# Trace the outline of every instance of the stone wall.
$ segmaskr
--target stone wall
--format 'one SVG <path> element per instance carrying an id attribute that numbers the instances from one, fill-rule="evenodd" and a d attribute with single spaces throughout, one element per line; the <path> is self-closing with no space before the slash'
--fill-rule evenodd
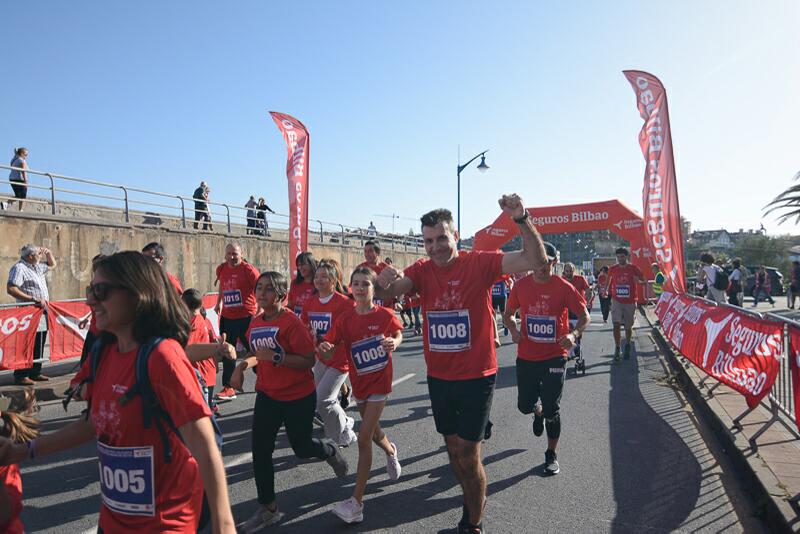
<path id="1" fill-rule="evenodd" d="M 103 222 L 82 221 L 48 216 L 40 213 L 10 212 L 0 212 L 0 271 L 5 274 L 19 258 L 19 250 L 25 243 L 33 243 L 51 248 L 59 265 L 47 277 L 52 300 L 82 297 L 91 275 L 91 258 L 99 253 L 108 254 L 123 250 L 140 250 L 147 242 L 158 241 L 165 247 L 167 255 L 167 270 L 180 279 L 185 288 L 193 287 L 205 292 L 214 290 L 215 267 L 224 260 L 225 244 L 234 240 L 241 244 L 246 259 L 260 270 L 275 270 L 287 273 L 288 242 L 279 238 L 247 237 L 154 228 Z M 346 274 L 364 259 L 361 246 L 342 246 L 337 243 L 311 242 L 308 249 L 318 258 L 329 257 L 339 260 Z M 398 266 L 405 267 L 420 258 L 423 250 L 391 250 L 391 244 L 382 244 L 384 256 L 390 256 Z M 12 298 L 3 292 L 2 303 L 13 302 Z"/>

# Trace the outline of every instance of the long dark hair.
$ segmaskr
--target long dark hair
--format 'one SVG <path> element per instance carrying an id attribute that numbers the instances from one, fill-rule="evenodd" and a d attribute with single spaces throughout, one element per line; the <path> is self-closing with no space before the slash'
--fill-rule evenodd
<path id="1" fill-rule="evenodd" d="M 302 252 L 296 257 L 295 264 L 297 267 L 301 264 L 306 263 L 311 267 L 311 271 L 310 278 L 309 282 L 313 283 L 313 279 L 316 271 L 317 266 L 317 262 L 311 252 Z M 299 267 L 297 270 L 297 275 L 293 283 L 301 283 L 305 281 L 301 273 Z"/>
<path id="2" fill-rule="evenodd" d="M 317 265 L 317 271 L 321 269 L 326 271 L 328 275 L 334 282 L 334 291 L 344 295 L 348 295 L 343 282 L 343 277 L 339 263 L 334 259 L 325 258 L 319 261 Z"/>
<path id="3" fill-rule="evenodd" d="M 177 295 L 166 275 L 166 271 L 155 262 L 136 251 L 123 251 L 98 260 L 95 269 L 101 272 L 112 284 L 120 286 L 131 293 L 135 299 L 135 316 L 133 328 L 133 335 L 137 342 L 141 344 L 154 337 L 170 338 L 179 342 L 182 347 L 186 345 L 190 331 L 190 316 L 187 308 Z"/>
<path id="4" fill-rule="evenodd" d="M 0 414 L 0 419 L 2 423 L 0 430 L 0 434 L 15 443 L 22 443 L 30 441 L 38 436 L 40 422 L 33 414 L 39 410 L 33 390 L 30 388 L 25 388 L 20 397 L 11 397 L 11 403 L 7 410 L 3 410 Z"/>

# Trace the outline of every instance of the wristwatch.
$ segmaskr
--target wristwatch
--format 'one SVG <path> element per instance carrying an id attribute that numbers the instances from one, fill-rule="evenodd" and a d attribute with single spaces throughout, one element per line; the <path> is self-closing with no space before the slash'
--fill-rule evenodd
<path id="1" fill-rule="evenodd" d="M 530 216 L 529 212 L 525 209 L 524 215 L 518 218 L 512 218 L 515 223 L 520 224 L 524 223 Z"/>
<path id="2" fill-rule="evenodd" d="M 273 356 L 272 359 L 274 365 L 278 365 L 281 364 L 284 359 L 284 355 L 285 354 L 276 352 Z"/>

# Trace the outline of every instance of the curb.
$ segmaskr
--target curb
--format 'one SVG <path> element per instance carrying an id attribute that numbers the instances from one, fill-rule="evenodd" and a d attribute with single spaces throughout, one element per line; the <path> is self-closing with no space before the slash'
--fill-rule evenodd
<path id="1" fill-rule="evenodd" d="M 750 443 L 743 434 L 732 432 L 733 421 L 713 396 L 707 397 L 688 373 L 686 368 L 664 337 L 660 329 L 654 325 L 649 316 L 645 315 L 657 344 L 671 369 L 678 377 L 679 384 L 689 400 L 693 409 L 701 414 L 721 443 L 725 451 L 736 467 L 744 477 L 755 500 L 756 508 L 763 508 L 768 526 L 774 532 L 796 532 L 798 527 L 798 514 L 784 495 L 773 492 L 769 488 L 781 488 L 780 482 L 758 454 L 754 454 Z"/>

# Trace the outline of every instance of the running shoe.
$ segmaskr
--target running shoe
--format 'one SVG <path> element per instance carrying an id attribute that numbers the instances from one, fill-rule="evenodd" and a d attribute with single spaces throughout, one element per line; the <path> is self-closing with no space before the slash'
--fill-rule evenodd
<path id="1" fill-rule="evenodd" d="M 466 523 L 459 523 L 458 530 L 458 534 L 482 534 L 486 531 L 483 528 L 482 523 L 477 525 L 473 525 Z"/>
<path id="2" fill-rule="evenodd" d="M 357 442 L 357 434 L 354 433 L 352 429 L 345 429 L 341 434 L 338 441 L 338 445 L 341 447 L 346 447 Z"/>
<path id="3" fill-rule="evenodd" d="M 395 443 L 390 443 L 394 451 L 394 454 L 386 454 L 387 466 L 387 472 L 390 480 L 396 480 L 400 478 L 401 472 L 401 466 L 399 461 L 397 448 Z"/>
<path id="4" fill-rule="evenodd" d="M 560 473 L 560 468 L 559 464 L 557 460 L 557 455 L 555 451 L 548 449 L 545 453 L 545 473 L 548 475 L 554 475 Z"/>
<path id="5" fill-rule="evenodd" d="M 359 503 L 354 497 L 352 497 L 344 501 L 338 503 L 332 508 L 331 512 L 345 522 L 350 524 L 362 522 L 364 518 L 363 513 L 363 504 Z"/>
<path id="6" fill-rule="evenodd" d="M 348 471 L 348 464 L 345 458 L 336 444 L 329 440 L 325 440 L 328 444 L 332 446 L 334 451 L 333 455 L 326 459 L 326 461 L 332 468 L 337 478 L 342 478 L 346 476 Z"/>
<path id="7" fill-rule="evenodd" d="M 626 343 L 624 350 L 624 357 L 626 360 L 631 358 L 631 347 L 630 343 Z"/>
<path id="8" fill-rule="evenodd" d="M 620 348 L 621 347 L 617 346 L 615 348 L 614 359 L 615 363 L 616 362 L 620 361 Z"/>
<path id="9" fill-rule="evenodd" d="M 534 436 L 539 437 L 543 434 L 544 430 L 544 418 L 542 413 L 536 413 L 535 411 L 534 415 L 532 427 Z"/>
<path id="10" fill-rule="evenodd" d="M 243 533 L 251 533 L 256 532 L 268 526 L 278 523 L 282 518 L 284 514 L 277 509 L 275 511 L 271 511 L 266 508 L 259 506 L 259 509 L 246 521 L 237 526 Z"/>
<path id="11" fill-rule="evenodd" d="M 226 401 L 235 400 L 237 397 L 236 392 L 230 387 L 224 387 L 215 397 L 219 400 Z"/>

